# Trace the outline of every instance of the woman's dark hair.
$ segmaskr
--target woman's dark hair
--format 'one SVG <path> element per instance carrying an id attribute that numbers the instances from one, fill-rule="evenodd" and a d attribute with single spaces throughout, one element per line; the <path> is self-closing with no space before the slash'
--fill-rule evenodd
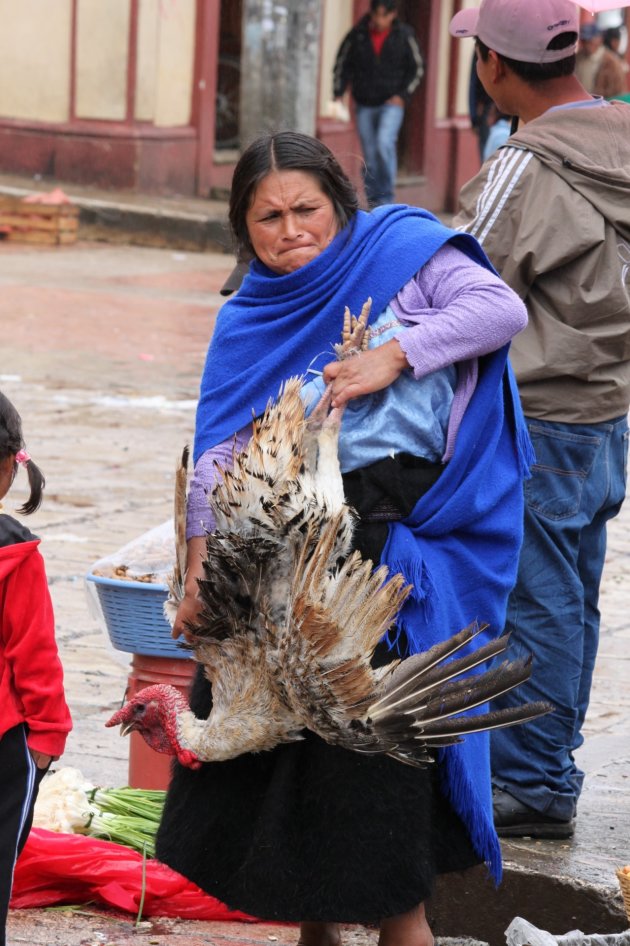
<path id="1" fill-rule="evenodd" d="M 229 219 L 238 258 L 242 260 L 255 256 L 246 225 L 246 216 L 258 185 L 271 171 L 294 170 L 312 174 L 317 180 L 321 189 L 332 201 L 337 221 L 340 229 L 346 226 L 355 215 L 359 206 L 357 193 L 353 185 L 330 150 L 318 139 L 298 132 L 285 131 L 257 138 L 245 151 L 237 163 L 232 180 L 229 208 Z"/>
<path id="2" fill-rule="evenodd" d="M 4 460 L 9 456 L 16 456 L 24 447 L 21 419 L 16 409 L 6 396 L 0 392 L 0 461 Z M 33 460 L 29 458 L 25 462 L 30 488 L 30 498 L 16 511 L 26 515 L 35 512 L 41 504 L 43 491 L 45 484 L 44 476 Z M 16 471 L 18 466 L 16 461 Z"/>
<path id="3" fill-rule="evenodd" d="M 522 80 L 532 85 L 554 79 L 568 76 L 574 74 L 576 63 L 576 56 L 575 52 L 563 59 L 549 63 L 535 63 L 523 62 L 509 58 L 498 53 L 497 54 L 510 69 Z M 547 49 L 551 50 L 568 48 L 575 45 L 578 39 L 577 32 L 565 32 L 557 35 L 549 42 Z M 477 36 L 476 46 L 483 61 L 487 61 L 490 49 Z"/>

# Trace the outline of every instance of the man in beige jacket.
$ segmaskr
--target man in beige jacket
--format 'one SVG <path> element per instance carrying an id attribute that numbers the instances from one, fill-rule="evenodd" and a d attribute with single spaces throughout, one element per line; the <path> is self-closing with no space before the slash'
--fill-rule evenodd
<path id="1" fill-rule="evenodd" d="M 599 638 L 598 595 L 606 548 L 606 522 L 617 514 L 625 496 L 630 394 L 630 105 L 592 98 L 574 75 L 580 16 L 575 5 L 565 0 L 483 0 L 479 9 L 463 9 L 451 21 L 451 34 L 476 38 L 478 76 L 500 111 L 519 117 L 519 129 L 461 192 L 461 211 L 454 224 L 476 236 L 503 279 L 526 301 L 530 323 L 512 342 L 511 356 L 537 459 L 526 484 L 525 532 L 517 582 L 508 606 L 507 630 L 511 631 L 510 655 L 533 653 L 532 681 L 519 689 L 517 700 L 544 698 L 556 706 L 555 712 L 524 726 L 492 735 L 493 805 L 499 835 L 565 839 L 573 834 L 576 808 L 584 776 L 574 759 L 587 709 Z M 509 705 L 513 698 L 506 696 L 497 705 Z"/>
<path id="2" fill-rule="evenodd" d="M 621 59 L 613 52 L 604 45 L 602 35 L 595 22 L 583 24 L 580 31 L 580 44 L 577 56 L 576 69 L 576 75 L 586 90 L 593 94 L 609 98 L 623 94 L 626 90 L 626 77 Z"/>

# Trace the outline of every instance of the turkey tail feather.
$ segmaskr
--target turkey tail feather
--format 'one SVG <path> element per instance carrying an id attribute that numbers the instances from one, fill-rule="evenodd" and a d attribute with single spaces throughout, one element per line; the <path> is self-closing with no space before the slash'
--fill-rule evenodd
<path id="1" fill-rule="evenodd" d="M 438 719 L 474 708 L 490 700 L 495 699 L 526 681 L 531 676 L 531 657 L 524 660 L 504 663 L 481 674 L 468 677 L 439 686 L 428 698 L 426 694 L 422 695 L 415 701 L 410 697 L 408 706 L 402 711 L 407 715 L 427 721 Z"/>
<path id="2" fill-rule="evenodd" d="M 429 673 L 434 667 L 439 668 L 438 673 L 439 677 L 456 662 L 449 664 L 444 663 L 447 659 L 467 644 L 488 627 L 487 624 L 480 625 L 475 621 L 447 640 L 435 645 L 428 650 L 405 659 L 396 666 L 389 681 L 385 685 L 385 692 L 381 699 L 377 700 L 371 708 L 371 719 L 376 720 L 382 712 L 390 712 L 398 699 L 407 699 L 410 693 L 418 693 L 418 680 L 424 675 L 430 680 Z"/>
<path id="3" fill-rule="evenodd" d="M 459 650 L 482 630 L 475 622 L 446 642 L 403 661 L 394 669 L 382 695 L 368 708 L 368 719 L 380 745 L 390 747 L 388 753 L 411 763 L 409 755 L 419 758 L 423 747 L 440 747 L 458 743 L 465 734 L 521 724 L 554 710 L 550 703 L 538 702 L 476 714 L 469 712 L 521 685 L 531 676 L 532 657 L 507 661 L 476 674 L 460 676 L 504 651 L 510 636 L 505 635 L 480 647 L 474 652 L 449 661 L 445 659 Z"/>
<path id="4" fill-rule="evenodd" d="M 418 767 L 435 761 L 435 756 L 431 754 L 431 750 L 460 744 L 465 736 L 485 731 L 489 731 L 529 722 L 553 710 L 552 706 L 544 702 L 533 702 L 518 706 L 472 716 L 464 716 L 436 722 L 427 730 L 409 728 L 408 722 L 401 722 L 399 731 L 392 730 L 387 736 L 389 748 L 387 754 L 401 762 Z M 353 747 L 357 751 L 362 751 L 369 754 L 374 749 Z"/>
<path id="5" fill-rule="evenodd" d="M 444 738 L 452 741 L 453 737 L 477 732 L 502 728 L 527 722 L 553 711 L 554 707 L 550 704 L 543 701 L 528 702 L 521 705 L 488 712 L 473 716 L 464 716 L 435 721 L 428 726 L 426 730 L 419 732 L 417 738 L 436 746 L 450 744 L 441 742 Z"/>
<path id="6" fill-rule="evenodd" d="M 383 712 L 390 712 L 395 708 L 404 711 L 409 701 L 416 701 L 424 693 L 428 694 L 440 683 L 446 684 L 455 677 L 474 669 L 504 651 L 509 639 L 509 634 L 503 636 L 482 646 L 472 653 L 443 664 L 434 665 L 432 669 L 425 671 L 418 669 L 415 656 L 405 659 L 392 672 L 392 684 L 386 687 L 385 696 L 375 704 L 376 710 L 373 718 L 377 719 Z"/>

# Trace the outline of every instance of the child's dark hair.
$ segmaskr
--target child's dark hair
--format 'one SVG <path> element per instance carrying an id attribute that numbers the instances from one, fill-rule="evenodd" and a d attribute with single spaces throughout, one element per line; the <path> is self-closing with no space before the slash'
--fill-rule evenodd
<path id="1" fill-rule="evenodd" d="M 0 461 L 11 455 L 16 456 L 24 447 L 21 418 L 14 406 L 4 394 L 0 391 Z M 37 510 L 41 504 L 45 480 L 41 471 L 32 459 L 28 458 L 24 462 L 30 484 L 30 495 L 28 499 L 16 512 L 26 515 L 31 514 Z M 16 470 L 18 465 L 16 461 Z"/>

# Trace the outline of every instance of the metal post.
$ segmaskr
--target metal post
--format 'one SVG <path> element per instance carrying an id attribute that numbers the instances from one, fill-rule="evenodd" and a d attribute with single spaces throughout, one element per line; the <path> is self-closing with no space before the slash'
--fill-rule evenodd
<path id="1" fill-rule="evenodd" d="M 243 37 L 241 61 L 241 142 L 242 148 L 262 134 L 288 129 L 314 135 L 316 123 L 322 0 L 243 0 Z"/>

